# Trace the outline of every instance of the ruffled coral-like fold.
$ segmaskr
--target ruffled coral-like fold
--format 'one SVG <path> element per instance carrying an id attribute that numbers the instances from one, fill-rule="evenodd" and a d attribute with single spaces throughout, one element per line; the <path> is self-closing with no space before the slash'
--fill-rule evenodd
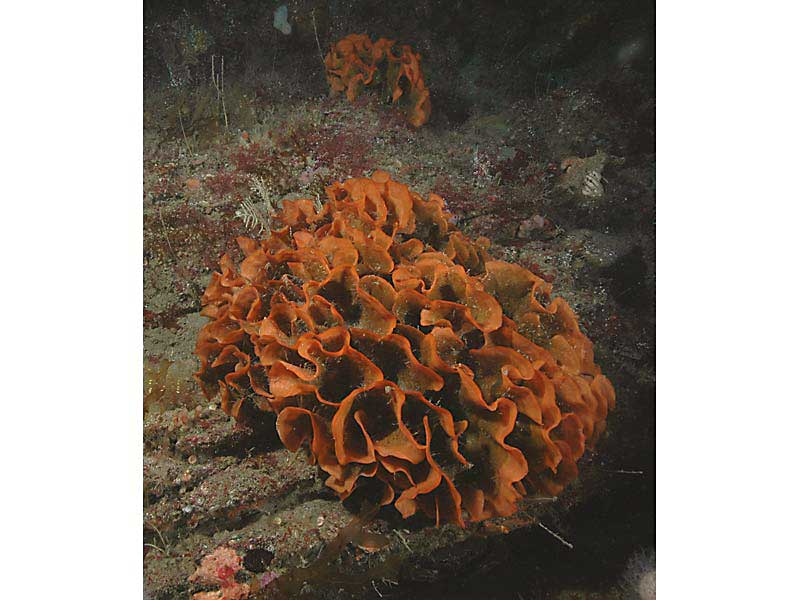
<path id="1" fill-rule="evenodd" d="M 283 409 L 278 416 L 276 427 L 280 438 L 284 445 L 291 451 L 297 451 L 304 442 L 310 442 L 310 456 L 320 465 L 323 470 L 336 477 L 342 477 L 344 473 L 342 468 L 336 459 L 334 448 L 334 440 L 327 423 L 322 417 L 307 409 L 289 406 Z"/>
<path id="2" fill-rule="evenodd" d="M 387 179 L 386 184 L 386 204 L 389 211 L 388 215 L 392 220 L 396 222 L 396 233 L 403 234 L 408 234 L 413 233 L 416 225 L 416 219 L 413 207 L 413 201 L 411 195 L 407 186 Z"/>
<path id="3" fill-rule="evenodd" d="M 430 390 L 440 390 L 443 386 L 443 378 L 433 370 L 419 362 L 412 352 L 410 343 L 405 337 L 395 334 L 389 334 L 382 337 L 367 330 L 353 330 L 352 337 L 353 345 L 366 356 L 370 356 L 374 364 L 379 367 L 386 379 L 396 382 L 401 389 L 422 392 Z"/>
<path id="4" fill-rule="evenodd" d="M 320 219 L 313 200 L 309 199 L 303 199 L 287 200 L 282 200 L 280 211 L 277 216 L 283 223 L 294 229 L 302 227 L 309 227 Z"/>
<path id="5" fill-rule="evenodd" d="M 431 108 L 429 91 L 424 82 L 420 64 L 420 55 L 413 52 L 409 45 L 396 46 L 394 41 L 381 38 L 374 42 L 367 35 L 351 34 L 333 45 L 324 60 L 327 78 L 332 94 L 344 92 L 350 102 L 354 102 L 365 87 L 382 83 L 384 88 L 384 96 L 390 99 L 392 103 L 401 105 L 410 123 L 415 127 L 419 127 L 429 119 Z"/>
<path id="6" fill-rule="evenodd" d="M 208 398 L 220 397 L 223 411 L 245 422 L 258 410 L 276 412 L 278 437 L 292 451 L 304 450 L 326 475 L 325 484 L 344 499 L 365 483 L 374 486 L 381 504 L 392 504 L 404 518 L 421 513 L 436 523 L 458 524 L 512 514 L 525 493 L 556 495 L 578 476 L 578 463 L 587 448 L 596 446 L 605 431 L 608 414 L 616 402 L 614 388 L 595 363 L 592 344 L 580 330 L 577 317 L 564 300 L 550 297 L 553 286 L 521 267 L 488 258 L 488 240 L 472 241 L 451 226 L 440 196 L 423 197 L 379 170 L 369 178 L 351 179 L 326 188 L 327 203 L 319 210 L 310 199 L 285 201 L 273 220 L 275 227 L 266 239 L 237 238 L 245 258 L 238 266 L 225 254 L 202 299 L 204 315 L 211 320 L 199 332 L 195 350 L 201 364 L 196 376 Z M 397 81 L 420 81 L 421 75 L 404 48 L 352 36 L 336 45 L 335 56 L 325 59 L 344 74 L 335 82 L 343 91 L 373 82 L 375 57 L 394 57 Z M 404 103 L 417 93 L 411 88 L 399 98 Z M 359 59 L 349 62 L 341 58 L 352 53 Z"/>
<path id="7" fill-rule="evenodd" d="M 332 420 L 332 428 L 336 442 L 336 455 L 340 463 L 345 464 L 350 462 L 371 463 L 376 461 L 376 452 L 379 457 L 391 457 L 417 464 L 424 458 L 424 453 L 404 423 L 402 417 L 402 410 L 405 396 L 401 389 L 390 381 L 382 380 L 367 388 L 362 388 L 351 393 L 341 404 Z"/>
<path id="8" fill-rule="evenodd" d="M 308 295 L 318 295 L 331 303 L 347 324 L 359 328 L 386 334 L 392 331 L 396 323 L 395 316 L 378 300 L 363 290 L 359 289 L 359 277 L 357 271 L 351 266 L 343 265 L 332 270 L 328 278 L 319 285 L 313 284 L 308 286 Z"/>

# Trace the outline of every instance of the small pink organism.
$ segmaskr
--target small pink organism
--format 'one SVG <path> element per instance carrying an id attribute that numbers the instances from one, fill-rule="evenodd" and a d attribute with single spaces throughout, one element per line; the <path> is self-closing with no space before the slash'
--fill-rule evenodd
<path id="1" fill-rule="evenodd" d="M 198 592 L 193 595 L 193 600 L 245 600 L 250 594 L 250 585 L 243 583 L 238 583 L 234 580 L 236 575 L 242 568 L 242 560 L 233 549 L 226 546 L 220 546 L 210 554 L 204 557 L 194 574 L 189 577 L 190 582 L 205 585 L 220 585 L 220 590 L 208 592 Z"/>

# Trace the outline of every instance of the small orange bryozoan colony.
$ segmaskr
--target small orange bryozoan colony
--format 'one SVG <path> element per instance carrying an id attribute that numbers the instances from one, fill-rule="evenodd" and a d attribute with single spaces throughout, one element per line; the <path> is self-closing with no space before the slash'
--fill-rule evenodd
<path id="1" fill-rule="evenodd" d="M 325 58 L 326 74 L 332 93 L 345 92 L 349 101 L 353 103 L 364 87 L 375 87 L 383 85 L 384 97 L 396 105 L 403 99 L 402 105 L 409 121 L 415 127 L 419 127 L 429 119 L 431 107 L 429 90 L 425 85 L 420 64 L 420 55 L 414 52 L 409 45 L 395 46 L 395 42 L 382 38 L 373 43 L 368 35 L 351 34 L 334 44 Z"/>
<path id="2" fill-rule="evenodd" d="M 432 193 L 427 200 L 379 170 L 370 178 L 355 178 L 327 187 L 328 202 L 317 212 L 311 200 L 285 200 L 277 219 L 285 225 L 263 240 L 237 239 L 245 257 L 238 268 L 224 255 L 203 297 L 203 314 L 212 320 L 199 333 L 196 350 L 202 364 L 197 377 L 210 399 L 220 393 L 224 411 L 245 422 L 262 410 L 276 412 L 279 438 L 292 452 L 307 444 L 311 457 L 327 475 L 326 484 L 345 499 L 360 485 L 377 485 L 382 504 L 392 503 L 405 518 L 420 511 L 437 521 L 458 523 L 514 513 L 517 501 L 526 493 L 557 494 L 577 475 L 576 461 L 600 436 L 615 398 L 613 387 L 594 362 L 591 342 L 580 332 L 574 313 L 563 299 L 550 297 L 551 285 L 522 267 L 489 258 L 485 238 L 474 243 L 449 224 L 442 198 Z"/>

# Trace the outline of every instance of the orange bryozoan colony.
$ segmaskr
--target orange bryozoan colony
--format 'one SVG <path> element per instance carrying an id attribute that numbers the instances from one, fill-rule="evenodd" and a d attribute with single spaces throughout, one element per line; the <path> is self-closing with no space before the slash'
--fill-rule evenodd
<path id="1" fill-rule="evenodd" d="M 471 241 L 450 226 L 442 198 L 432 193 L 427 200 L 380 171 L 367 178 L 350 179 L 327 187 L 328 202 L 317 212 L 311 200 L 285 200 L 276 221 L 285 225 L 263 240 L 237 239 L 246 257 L 237 268 L 226 255 L 203 296 L 203 314 L 213 320 L 200 331 L 196 349 L 202 364 L 197 377 L 210 399 L 220 393 L 224 411 L 244 422 L 264 411 L 276 412 L 279 438 L 293 452 L 306 444 L 312 458 L 327 475 L 326 484 L 345 499 L 360 485 L 376 485 L 383 504 L 392 503 L 405 518 L 420 511 L 439 522 L 458 523 L 514 513 L 517 501 L 528 492 L 555 495 L 577 476 L 576 460 L 602 435 L 608 410 L 614 406 L 614 388 L 594 363 L 591 343 L 580 331 L 575 316 L 563 299 L 550 297 L 551 285 L 522 267 L 487 257 L 487 240 Z"/>
<path id="2" fill-rule="evenodd" d="M 373 43 L 368 35 L 352 34 L 334 44 L 325 59 L 327 77 L 332 93 L 345 92 L 349 101 L 353 102 L 364 87 L 374 87 L 383 86 L 385 98 L 395 104 L 401 103 L 409 121 L 415 127 L 419 127 L 429 119 L 431 107 L 429 90 L 425 85 L 420 64 L 420 55 L 412 51 L 411 47 L 407 45 L 395 46 L 395 42 L 382 38 Z"/>

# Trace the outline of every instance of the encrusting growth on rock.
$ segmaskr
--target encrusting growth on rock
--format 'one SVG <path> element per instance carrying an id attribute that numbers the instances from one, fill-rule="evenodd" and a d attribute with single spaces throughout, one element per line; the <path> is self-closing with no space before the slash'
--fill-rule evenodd
<path id="1" fill-rule="evenodd" d="M 203 296 L 203 314 L 212 320 L 200 332 L 196 348 L 202 366 L 196 375 L 209 399 L 220 393 L 224 411 L 245 423 L 262 411 L 276 412 L 279 437 L 292 452 L 307 444 L 311 457 L 327 475 L 326 484 L 344 499 L 363 485 L 377 485 L 382 504 L 393 504 L 404 518 L 420 512 L 439 522 L 465 523 L 514 513 L 518 499 L 531 492 L 554 496 L 579 474 L 575 461 L 600 438 L 615 400 L 613 387 L 594 362 L 591 342 L 581 333 L 574 313 L 562 298 L 551 298 L 552 285 L 524 268 L 488 257 L 488 240 L 471 241 L 451 225 L 441 197 L 430 193 L 428 200 L 379 170 L 369 178 L 353 178 L 326 188 L 328 202 L 318 211 L 311 199 L 285 200 L 267 239 L 237 239 L 246 258 L 237 266 L 226 254 Z"/>
<path id="2" fill-rule="evenodd" d="M 414 52 L 409 45 L 395 46 L 395 42 L 382 38 L 373 43 L 368 35 L 351 34 L 334 44 L 324 60 L 327 79 L 333 94 L 344 92 L 351 103 L 355 100 L 364 87 L 375 87 L 383 85 L 385 99 L 395 104 L 401 103 L 409 122 L 415 127 L 419 127 L 429 119 L 431 108 L 429 91 L 425 84 L 420 64 L 420 55 Z"/>
<path id="3" fill-rule="evenodd" d="M 250 594 L 250 585 L 243 583 L 236 583 L 235 574 L 242 570 L 242 560 L 231 547 L 220 546 L 210 554 L 204 557 L 200 565 L 189 579 L 190 583 L 197 583 L 210 586 L 220 586 L 219 590 L 207 592 L 199 592 L 192 595 L 193 600 L 245 600 Z"/>

